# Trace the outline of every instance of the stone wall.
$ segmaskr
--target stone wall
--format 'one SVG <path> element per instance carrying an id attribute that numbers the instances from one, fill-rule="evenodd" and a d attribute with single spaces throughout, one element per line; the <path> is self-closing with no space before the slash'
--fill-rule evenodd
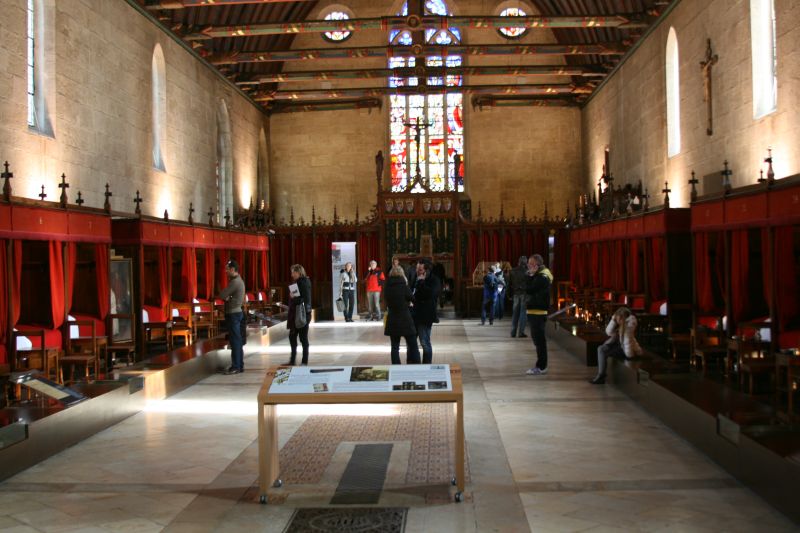
<path id="1" fill-rule="evenodd" d="M 54 137 L 32 133 L 27 126 L 26 61 L 26 0 L 0 0 L 0 131 L 0 159 L 9 161 L 15 176 L 12 184 L 15 195 L 35 198 L 43 184 L 49 200 L 57 200 L 60 191 L 56 188 L 60 174 L 65 172 L 71 185 L 69 191 L 72 201 L 80 190 L 88 206 L 102 206 L 104 185 L 110 183 L 112 209 L 132 213 L 135 190 L 141 190 L 143 213 L 161 216 L 166 208 L 172 218 L 187 219 L 189 201 L 196 207 L 195 219 L 204 219 L 209 207 L 216 206 L 216 113 L 220 100 L 226 101 L 231 121 L 234 194 L 234 205 L 246 207 L 256 190 L 259 130 L 266 125 L 262 112 L 149 19 L 123 0 L 58 0 L 47 13 L 53 29 L 54 79 L 50 80 L 52 99 L 48 102 Z M 166 65 L 166 136 L 163 146 L 166 173 L 152 168 L 151 60 L 156 43 L 162 47 Z"/>
<path id="2" fill-rule="evenodd" d="M 565 212 L 567 200 L 578 193 L 582 170 L 580 110 L 576 109 L 529 107 L 472 109 L 470 95 L 464 97 L 465 150 L 465 189 L 473 200 L 475 211 L 480 200 L 484 216 L 498 216 L 502 204 L 506 216 L 520 216 L 524 202 L 529 216 L 540 214 L 547 200 L 550 214 Z M 310 220 L 312 204 L 320 218 L 331 220 L 334 204 L 341 218 L 352 218 L 357 205 L 362 217 L 375 205 L 374 155 L 383 149 L 388 176 L 389 158 L 389 100 L 386 96 L 381 110 L 355 110 L 275 114 L 270 117 L 271 193 L 277 216 L 288 220 L 290 207 L 294 207 L 295 217 Z M 379 31 L 365 31 L 354 34 L 342 44 L 331 44 L 316 34 L 299 34 L 292 43 L 295 49 L 387 45 L 386 35 Z M 315 19 L 332 4 L 346 5 L 356 17 L 376 17 L 399 12 L 403 2 L 374 2 L 366 0 L 338 1 L 322 0 L 308 18 Z M 518 42 L 524 44 L 557 42 L 549 30 L 530 31 L 518 41 L 508 41 L 492 30 L 463 30 L 463 42 L 469 44 L 483 43 L 500 44 Z M 464 65 L 511 65 L 563 64 L 562 57 L 479 57 L 464 57 Z M 486 0 L 452 0 L 447 4 L 455 15 L 492 15 L 500 3 Z M 284 70 L 353 69 L 356 62 L 346 59 L 285 62 Z M 384 80 L 335 80 L 321 84 L 325 88 L 383 86 Z M 466 77 L 463 83 L 472 85 L 509 83 L 509 77 Z M 565 78 L 540 76 L 535 78 L 519 78 L 510 82 L 567 83 Z M 366 68 L 386 68 L 385 59 L 358 60 L 357 64 Z M 304 89 L 319 83 L 281 84 L 281 89 Z M 528 13 L 537 13 L 528 5 Z"/>
<path id="3" fill-rule="evenodd" d="M 688 206 L 690 189 L 687 182 L 693 169 L 699 178 L 720 171 L 726 158 L 733 170 L 732 183 L 734 187 L 754 183 L 758 177 L 769 146 L 773 149 L 776 179 L 800 172 L 800 14 L 800 3 L 792 0 L 775 0 L 776 17 L 778 94 L 776 111 L 760 119 L 753 119 L 753 103 L 749 0 L 682 0 L 594 96 L 582 112 L 583 132 L 584 190 L 591 192 L 601 174 L 605 147 L 609 146 L 611 166 L 617 185 L 642 179 L 652 196 L 651 205 L 661 204 L 665 179 L 673 191 L 670 197 L 672 206 Z M 665 49 L 670 26 L 675 28 L 679 47 L 680 80 L 681 153 L 667 158 L 665 83 Z M 700 63 L 704 59 L 708 37 L 719 59 L 713 70 L 713 136 L 706 135 L 706 104 L 703 99 L 703 80 Z"/>

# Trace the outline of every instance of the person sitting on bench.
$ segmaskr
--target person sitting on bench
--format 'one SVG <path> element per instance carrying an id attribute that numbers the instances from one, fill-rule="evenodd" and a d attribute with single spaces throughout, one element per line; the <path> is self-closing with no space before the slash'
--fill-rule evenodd
<path id="1" fill-rule="evenodd" d="M 598 374 L 589 382 L 593 384 L 604 384 L 606 379 L 606 371 L 609 358 L 621 358 L 630 359 L 641 354 L 642 350 L 635 337 L 637 322 L 636 318 L 627 307 L 620 307 L 614 313 L 606 328 L 606 334 L 610 337 L 598 349 Z"/>

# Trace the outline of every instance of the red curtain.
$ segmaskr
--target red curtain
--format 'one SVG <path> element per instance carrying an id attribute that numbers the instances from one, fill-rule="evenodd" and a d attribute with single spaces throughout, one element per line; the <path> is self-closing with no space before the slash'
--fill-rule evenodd
<path id="1" fill-rule="evenodd" d="M 624 245 L 624 241 L 615 241 L 613 244 L 612 256 L 613 280 L 613 288 L 617 291 L 626 291 L 626 266 Z"/>
<path id="2" fill-rule="evenodd" d="M 595 242 L 590 244 L 589 263 L 589 270 L 591 274 L 591 281 L 592 287 L 600 287 L 601 280 L 600 277 L 600 266 L 599 243 Z"/>
<path id="3" fill-rule="evenodd" d="M 99 318 L 104 321 L 110 310 L 110 295 L 109 272 L 109 245 L 101 243 L 95 245 L 96 276 Z"/>
<path id="4" fill-rule="evenodd" d="M 13 265 L 12 276 L 12 286 L 9 291 L 12 305 L 11 310 L 11 325 L 14 326 L 18 323 L 21 311 L 21 284 L 22 262 L 22 241 L 16 240 L 12 242 Z"/>
<path id="5" fill-rule="evenodd" d="M 49 268 L 51 301 L 52 329 L 58 329 L 64 322 L 65 302 L 64 270 L 62 246 L 62 242 L 58 241 L 48 241 L 49 253 Z"/>
<path id="6" fill-rule="evenodd" d="M 216 280 L 216 293 L 219 293 L 227 284 L 226 264 L 231 256 L 224 250 L 216 250 L 216 255 L 218 260 L 215 264 Z"/>
<path id="7" fill-rule="evenodd" d="M 475 269 L 478 263 L 479 251 L 477 232 L 469 232 L 467 236 L 467 270 L 466 275 L 471 276 Z"/>
<path id="8" fill-rule="evenodd" d="M 377 232 L 369 232 L 367 233 L 359 233 L 356 238 L 357 267 L 357 273 L 360 279 L 362 277 L 362 273 L 366 273 L 368 269 L 369 260 L 379 260 L 379 240 Z M 279 276 L 289 276 L 288 265 L 285 272 L 281 272 Z"/>
<path id="9" fill-rule="evenodd" d="M 246 274 L 246 287 L 248 291 L 254 291 L 257 286 L 258 273 L 257 264 L 257 251 L 253 250 L 248 250 L 245 257 L 246 263 L 245 276 Z"/>
<path id="10" fill-rule="evenodd" d="M 169 280 L 168 274 L 169 270 L 169 248 L 163 246 L 157 247 L 158 253 L 158 265 L 160 301 L 160 308 L 165 311 L 170 301 Z"/>
<path id="11" fill-rule="evenodd" d="M 648 279 L 649 283 L 649 294 L 651 301 L 659 301 L 664 300 L 666 296 L 665 291 L 665 241 L 663 237 L 655 237 L 650 240 L 651 256 L 650 267 Z"/>
<path id="12" fill-rule="evenodd" d="M 267 290 L 269 287 L 269 277 L 268 258 L 268 254 L 267 250 L 259 250 L 259 290 Z"/>
<path id="13" fill-rule="evenodd" d="M 181 297 L 184 302 L 191 302 L 197 297 L 197 283 L 196 260 L 196 253 L 194 248 L 187 247 L 182 249 L 181 274 Z"/>
<path id="14" fill-rule="evenodd" d="M 797 328 L 800 324 L 796 324 L 800 311 L 800 285 L 798 279 L 800 272 L 797 267 L 798 260 L 797 255 L 798 251 L 794 245 L 794 236 L 795 228 L 790 226 L 776 228 L 774 245 L 775 279 L 780 281 L 780 290 L 776 291 L 776 305 L 779 330 L 784 331 L 791 328 Z"/>
<path id="15" fill-rule="evenodd" d="M 67 274 L 66 297 L 67 312 L 69 313 L 72 308 L 73 297 L 74 291 L 77 266 L 77 245 L 73 242 L 68 242 L 66 245 L 67 253 L 67 257 L 66 261 L 67 265 Z"/>
<path id="16" fill-rule="evenodd" d="M 8 289 L 6 281 L 7 277 L 6 265 L 7 263 L 7 240 L 0 240 L 0 347 L 5 347 L 7 338 L 8 306 Z M 3 350 L 0 357 L 0 364 L 7 364 L 7 359 L 5 351 Z"/>
<path id="17" fill-rule="evenodd" d="M 603 242 L 599 244 L 600 248 L 601 266 L 601 283 L 603 288 L 611 288 L 614 283 L 614 275 L 612 261 L 612 242 Z"/>
<path id="18" fill-rule="evenodd" d="M 695 286 L 697 305 L 700 311 L 705 313 L 714 310 L 714 304 L 713 293 L 711 283 L 711 271 L 710 258 L 708 246 L 708 233 L 695 233 L 695 263 L 696 273 Z"/>
<path id="19" fill-rule="evenodd" d="M 725 234 L 721 232 L 717 233 L 715 258 L 716 286 L 725 305 L 728 301 L 727 280 L 725 269 L 725 249 L 726 245 L 725 240 Z"/>
<path id="20" fill-rule="evenodd" d="M 761 233 L 762 272 L 763 292 L 767 305 L 767 309 L 772 310 L 772 305 L 773 288 L 772 285 L 772 263 L 769 252 L 770 228 L 762 228 Z"/>
<path id="21" fill-rule="evenodd" d="M 733 231 L 731 237 L 731 255 L 730 259 L 731 273 L 731 296 L 732 314 L 735 321 L 744 320 L 749 304 L 749 249 L 748 230 L 742 229 Z"/>
<path id="22" fill-rule="evenodd" d="M 215 267 L 214 269 L 215 252 L 213 249 L 209 248 L 204 250 L 204 259 L 203 266 L 205 275 L 204 276 L 204 290 L 203 297 L 207 299 L 212 299 L 214 296 L 214 279 Z"/>
<path id="23" fill-rule="evenodd" d="M 629 254 L 629 282 L 628 291 L 633 294 L 641 294 L 642 292 L 641 251 L 642 248 L 640 239 L 634 239 L 630 241 Z"/>
<path id="24" fill-rule="evenodd" d="M 580 264 L 579 266 L 580 250 L 578 244 L 574 244 L 570 246 L 570 264 L 569 273 L 570 281 L 574 284 L 580 285 L 579 280 Z"/>

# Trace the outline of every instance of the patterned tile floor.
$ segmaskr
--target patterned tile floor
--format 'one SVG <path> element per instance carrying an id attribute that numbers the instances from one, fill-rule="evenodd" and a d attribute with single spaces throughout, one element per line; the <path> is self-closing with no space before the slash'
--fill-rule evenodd
<path id="1" fill-rule="evenodd" d="M 280 410 L 279 431 L 285 486 L 270 493 L 271 506 L 257 503 L 256 395 L 265 368 L 288 360 L 288 342 L 265 348 L 246 345 L 246 373 L 235 376 L 215 375 L 169 399 L 148 405 L 148 409 L 0 484 L 0 531 L 190 531 L 284 531 L 296 509 L 327 507 L 356 444 L 392 442 L 393 446 L 379 507 L 408 508 L 406 532 L 537 531 L 797 531 L 793 524 L 655 419 L 649 416 L 613 387 L 594 387 L 585 382 L 592 372 L 552 343 L 550 373 L 542 378 L 523 375 L 535 354 L 530 339 L 509 339 L 507 319 L 481 328 L 476 321 L 445 321 L 433 329 L 434 361 L 461 364 L 465 381 L 465 417 L 470 476 L 466 502 L 454 505 L 449 482 L 452 411 L 435 406 L 371 406 L 287 407 Z M 380 323 L 316 324 L 311 332 L 311 364 L 365 364 L 389 362 L 389 348 Z"/>

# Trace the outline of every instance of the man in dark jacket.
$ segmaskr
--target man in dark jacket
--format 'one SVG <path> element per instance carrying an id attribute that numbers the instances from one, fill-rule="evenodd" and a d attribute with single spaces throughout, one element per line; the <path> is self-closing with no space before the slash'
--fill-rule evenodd
<path id="1" fill-rule="evenodd" d="M 513 300 L 511 337 L 528 337 L 525 333 L 526 320 L 526 307 L 527 297 L 526 293 L 527 275 L 528 270 L 527 266 L 528 258 L 525 256 L 521 256 L 518 261 L 518 265 L 512 269 L 509 278 L 509 294 Z"/>
<path id="2" fill-rule="evenodd" d="M 545 334 L 545 326 L 550 306 L 550 294 L 553 275 L 545 266 L 541 255 L 535 254 L 528 261 L 528 275 L 526 287 L 527 300 L 527 316 L 533 342 L 537 352 L 537 360 L 536 365 L 527 371 L 527 375 L 543 375 L 547 373 L 547 346 Z"/>
<path id="3" fill-rule="evenodd" d="M 416 280 L 414 287 L 414 301 L 413 314 L 418 336 L 423 349 L 423 364 L 431 364 L 432 358 L 431 332 L 433 323 L 438 323 L 437 304 L 441 289 L 441 284 L 438 278 L 432 274 L 432 263 L 426 259 L 422 259 L 417 263 Z"/>

